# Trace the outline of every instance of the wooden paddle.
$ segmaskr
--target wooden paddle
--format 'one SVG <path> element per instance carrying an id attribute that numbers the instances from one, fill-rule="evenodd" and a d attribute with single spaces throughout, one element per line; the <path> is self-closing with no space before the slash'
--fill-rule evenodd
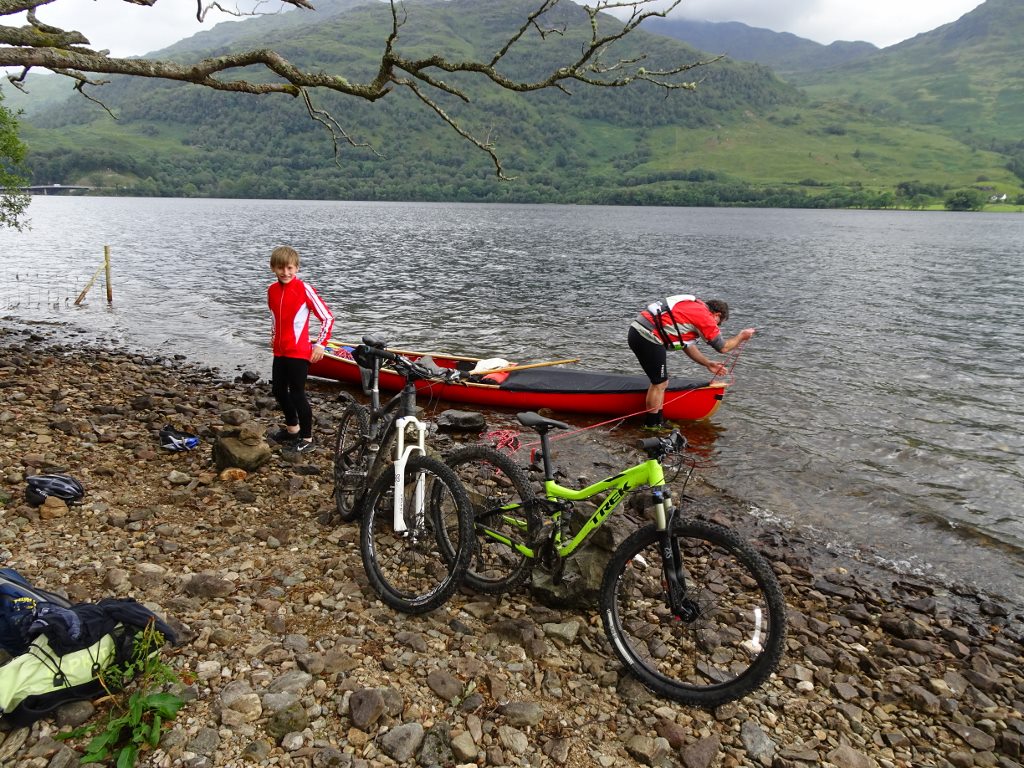
<path id="1" fill-rule="evenodd" d="M 485 371 L 479 371 L 478 375 L 484 376 L 495 373 L 515 371 L 543 367 L 579 362 L 580 358 L 573 358 L 571 359 L 560 360 L 520 365 L 513 365 Z"/>
<path id="2" fill-rule="evenodd" d="M 397 354 L 404 355 L 409 355 L 418 357 L 431 356 L 429 357 L 449 359 L 457 361 L 478 362 L 480 358 L 469 357 L 456 355 L 444 352 L 425 352 L 396 349 L 388 347 L 388 350 Z M 348 344 L 341 342 L 330 341 L 327 346 L 358 346 L 358 344 Z"/>

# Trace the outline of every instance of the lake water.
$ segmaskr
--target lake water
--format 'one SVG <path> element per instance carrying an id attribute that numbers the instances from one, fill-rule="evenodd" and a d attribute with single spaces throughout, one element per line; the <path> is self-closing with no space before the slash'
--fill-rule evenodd
<path id="1" fill-rule="evenodd" d="M 1024 215 L 923 212 L 817 211 L 38 197 L 31 206 L 31 231 L 0 230 L 0 312 L 8 323 L 67 321 L 120 346 L 183 355 L 233 374 L 246 369 L 269 375 L 269 316 L 265 306 L 269 252 L 279 244 L 292 244 L 303 255 L 302 276 L 318 289 L 338 316 L 335 338 L 351 339 L 376 330 L 404 347 L 503 357 L 521 362 L 580 357 L 586 366 L 637 371 L 624 339 L 629 321 L 649 300 L 683 291 L 728 300 L 732 311 L 726 334 L 754 325 L 759 331 L 735 360 L 735 381 L 721 410 L 707 423 L 687 427 L 688 435 L 714 462 L 703 475 L 755 509 L 840 548 L 862 550 L 907 572 L 980 587 L 1024 605 L 1024 386 Z M 114 304 L 107 308 L 101 284 L 93 288 L 83 308 L 71 304 L 101 261 L 105 244 L 112 249 Z M 669 371 L 682 376 L 702 374 L 684 355 L 673 354 Z"/>

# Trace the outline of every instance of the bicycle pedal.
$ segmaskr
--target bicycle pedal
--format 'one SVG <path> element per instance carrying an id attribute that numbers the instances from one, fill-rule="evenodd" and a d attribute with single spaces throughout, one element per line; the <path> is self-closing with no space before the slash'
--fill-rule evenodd
<path id="1" fill-rule="evenodd" d="M 551 576 L 553 584 L 557 586 L 562 585 L 565 579 L 564 577 L 565 565 L 565 558 L 558 558 L 556 563 L 553 564 Z"/>
<path id="2" fill-rule="evenodd" d="M 554 571 L 560 565 L 560 559 L 555 551 L 554 544 L 550 540 L 543 545 L 539 551 L 539 559 L 544 568 Z"/>

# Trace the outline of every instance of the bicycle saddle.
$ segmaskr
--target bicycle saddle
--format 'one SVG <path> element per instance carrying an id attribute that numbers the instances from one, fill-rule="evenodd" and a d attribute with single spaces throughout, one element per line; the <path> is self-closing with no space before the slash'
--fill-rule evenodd
<path id="1" fill-rule="evenodd" d="M 570 425 L 560 421 L 541 416 L 534 412 L 523 412 L 516 415 L 520 423 L 535 430 L 540 434 L 543 434 L 554 428 L 561 429 L 571 429 Z"/>

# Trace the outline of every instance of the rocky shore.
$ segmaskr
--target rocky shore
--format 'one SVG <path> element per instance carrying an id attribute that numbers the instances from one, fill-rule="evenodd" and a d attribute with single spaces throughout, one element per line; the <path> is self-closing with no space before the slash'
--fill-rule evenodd
<path id="1" fill-rule="evenodd" d="M 299 457 L 275 448 L 268 461 L 252 472 L 218 472 L 211 449 L 219 434 L 256 422 L 267 432 L 279 424 L 267 383 L 246 375 L 234 381 L 184 362 L 120 351 L 57 347 L 46 338 L 0 327 L 0 564 L 15 568 L 37 585 L 85 602 L 109 596 L 134 597 L 168 619 L 183 641 L 162 655 L 181 677 L 186 703 L 155 749 L 140 755 L 139 766 L 212 766 L 642 766 L 812 768 L 1020 766 L 1024 757 L 1024 652 L 1020 611 L 981 595 L 965 594 L 846 560 L 762 519 L 698 480 L 687 488 L 692 512 L 735 526 L 770 559 L 785 588 L 790 625 L 784 662 L 766 685 L 745 699 L 708 712 L 660 700 L 625 673 L 608 648 L 595 608 L 546 605 L 540 592 L 524 591 L 498 600 L 463 592 L 428 617 L 406 617 L 383 606 L 366 586 L 354 528 L 325 522 L 333 506 L 329 441 L 338 412 L 335 387 L 319 386 L 312 390 L 320 451 Z M 0 766 L 55 768 L 78 765 L 83 742 L 54 740 L 54 732 L 103 715 L 102 705 L 74 705 L 23 730 L 0 727 Z M 628 455 L 627 441 L 594 432 L 560 444 L 559 464 L 596 480 Z M 24 500 L 25 476 L 46 471 L 67 471 L 88 488 L 84 505 L 31 507 Z M 167 423 L 201 437 L 201 447 L 180 454 L 160 450 L 156 432 Z M 447 406 L 424 403 L 431 419 Z M 489 428 L 509 427 L 487 413 Z"/>

